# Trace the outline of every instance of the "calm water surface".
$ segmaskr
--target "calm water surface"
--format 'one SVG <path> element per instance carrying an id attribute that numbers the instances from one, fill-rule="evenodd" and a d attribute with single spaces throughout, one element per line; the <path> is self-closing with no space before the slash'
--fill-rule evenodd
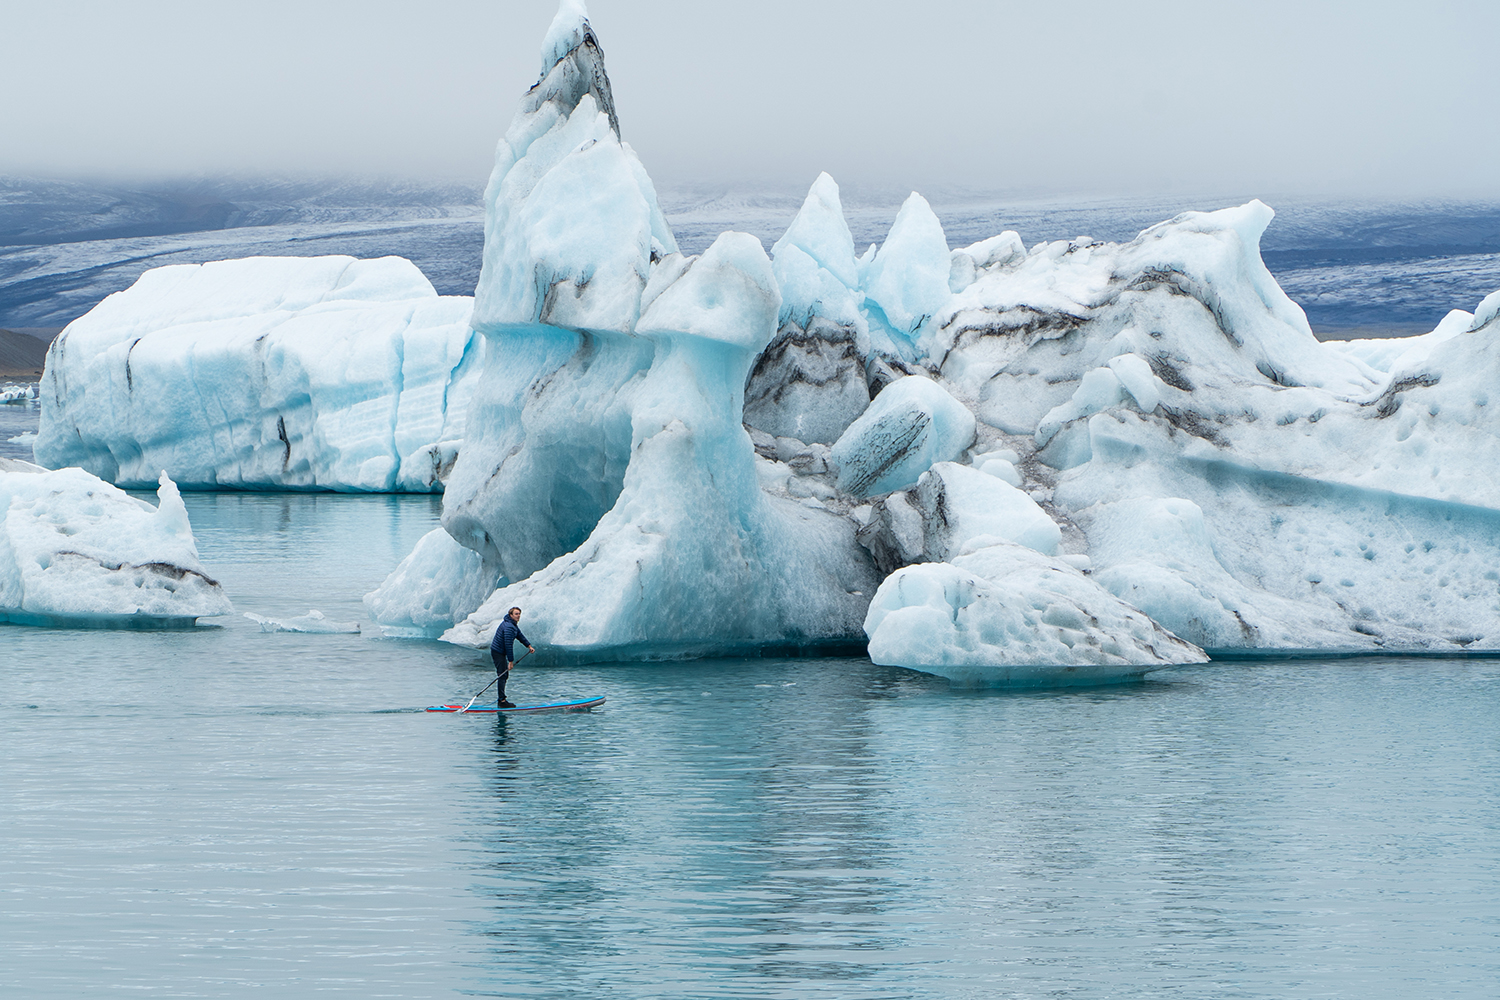
<path id="1" fill-rule="evenodd" d="M 238 616 L 183 634 L 0 628 L 0 973 L 6 995 L 701 998 L 1494 997 L 1500 976 L 1500 665 L 1493 661 L 1374 660 L 1232 663 L 1164 672 L 1139 685 L 1079 692 L 991 695 L 955 693 L 933 678 L 855 660 L 749 661 L 519 670 L 511 692 L 520 696 L 607 694 L 595 713 L 510 719 L 426 715 L 417 708 L 473 694 L 493 675 L 485 655 L 441 644 L 362 636 L 267 634 Z M 187 497 L 204 558 L 241 610 L 283 618 L 316 608 L 337 619 L 365 619 L 360 600 L 436 520 L 436 498 L 203 494 Z"/>

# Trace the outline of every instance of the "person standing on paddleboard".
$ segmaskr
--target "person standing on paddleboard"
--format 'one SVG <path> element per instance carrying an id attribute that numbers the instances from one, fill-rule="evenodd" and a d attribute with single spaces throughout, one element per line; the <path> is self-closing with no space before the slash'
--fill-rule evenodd
<path id="1" fill-rule="evenodd" d="M 512 607 L 497 629 L 490 647 L 491 656 L 497 672 L 498 684 L 498 704 L 500 708 L 514 708 L 514 704 L 506 699 L 506 685 L 508 674 L 515 665 L 514 644 L 517 640 L 533 654 L 535 649 L 519 629 L 519 622 L 522 612 L 519 607 Z"/>

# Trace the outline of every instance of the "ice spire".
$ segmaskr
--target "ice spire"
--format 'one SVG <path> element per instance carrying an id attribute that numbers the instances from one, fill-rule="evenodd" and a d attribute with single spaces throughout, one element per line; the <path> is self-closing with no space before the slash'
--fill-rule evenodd
<path id="1" fill-rule="evenodd" d="M 600 110 L 607 115 L 610 126 L 617 138 L 620 134 L 618 119 L 604 62 L 604 55 L 588 21 L 586 8 L 582 0 L 561 0 L 558 11 L 543 42 L 540 77 L 523 102 L 523 113 L 533 112 L 549 101 L 556 101 L 565 115 L 571 113 L 585 94 L 592 94 Z"/>
<path id="2" fill-rule="evenodd" d="M 652 262 L 678 250 L 648 175 L 629 146 L 621 141 L 611 90 L 600 49 L 580 0 L 563 0 L 542 45 L 542 77 L 522 98 L 518 112 L 497 150 L 495 168 L 486 192 L 486 233 L 483 265 L 475 294 L 474 329 L 489 334 L 510 327 L 539 323 L 574 330 L 628 332 L 636 321 Z"/>

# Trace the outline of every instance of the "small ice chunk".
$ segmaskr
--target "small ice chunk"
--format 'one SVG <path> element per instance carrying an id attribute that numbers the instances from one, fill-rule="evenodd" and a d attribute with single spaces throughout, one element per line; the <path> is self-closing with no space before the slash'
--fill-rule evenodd
<path id="1" fill-rule="evenodd" d="M 1022 477 L 1012 462 L 1001 458 L 991 458 L 986 460 L 981 464 L 976 465 L 978 471 L 997 478 L 1013 487 L 1019 488 L 1022 484 Z"/>
<path id="2" fill-rule="evenodd" d="M 1124 386 L 1115 371 L 1109 367 L 1100 367 L 1087 372 L 1081 380 L 1070 401 L 1055 407 L 1045 415 L 1037 427 L 1035 438 L 1039 447 L 1045 446 L 1065 424 L 1082 417 L 1091 415 L 1121 402 Z"/>
<path id="3" fill-rule="evenodd" d="M 1477 331 L 1494 321 L 1500 314 L 1500 290 L 1497 290 L 1484 298 L 1475 310 L 1473 319 L 1470 326 L 1470 332 Z"/>
<path id="4" fill-rule="evenodd" d="M 1171 664 L 1205 661 L 1203 651 L 1167 632 L 1066 563 L 1018 545 L 999 541 L 947 563 L 928 563 L 900 568 L 882 583 L 871 604 L 865 622 L 870 658 L 878 664 L 897 665 L 941 676 L 963 686 L 1094 683 L 1134 676 Z"/>
<path id="5" fill-rule="evenodd" d="M 1138 408 L 1145 413 L 1152 413 L 1160 401 L 1160 392 L 1157 386 L 1157 379 L 1150 367 L 1149 363 L 1136 354 L 1125 354 L 1109 360 L 1109 367 L 1124 388 L 1133 398 Z"/>
<path id="6" fill-rule="evenodd" d="M 861 497 L 910 487 L 934 462 L 957 460 L 972 443 L 977 423 L 971 411 L 932 380 L 916 375 L 903 377 L 888 385 L 833 446 L 832 455 L 838 468 L 838 488 Z"/>
<path id="7" fill-rule="evenodd" d="M 1007 230 L 995 236 L 977 242 L 959 251 L 972 258 L 980 269 L 1016 262 L 1026 256 L 1026 250 L 1023 242 L 1016 231 Z"/>
<path id="8" fill-rule="evenodd" d="M 947 558 L 963 549 L 966 542 L 981 536 L 993 536 L 1049 555 L 1055 552 L 1061 537 L 1060 528 L 1030 496 L 1011 485 L 980 471 L 952 462 L 936 463 L 919 481 L 914 495 L 931 533 L 945 535 L 940 545 L 929 546 L 939 558 Z"/>
<path id="9" fill-rule="evenodd" d="M 358 622 L 339 622 L 327 619 L 322 612 L 312 609 L 307 614 L 282 621 L 247 612 L 243 616 L 258 623 L 262 632 L 283 632 L 329 634 L 360 633 L 360 626 Z"/>
<path id="10" fill-rule="evenodd" d="M 164 473 L 160 476 L 156 508 L 82 470 L 73 468 L 49 472 L 20 461 L 0 459 L 0 619 L 25 624 L 95 624 L 119 627 L 153 627 L 189 625 L 196 617 L 228 614 L 232 608 L 219 583 L 207 575 L 199 559 L 186 508 L 174 483 Z"/>
<path id="11" fill-rule="evenodd" d="M 1015 465 L 1020 463 L 1019 453 L 1009 448 L 1000 448 L 974 454 L 971 460 L 970 464 L 977 468 L 981 466 L 985 461 L 992 459 L 999 459 Z"/>

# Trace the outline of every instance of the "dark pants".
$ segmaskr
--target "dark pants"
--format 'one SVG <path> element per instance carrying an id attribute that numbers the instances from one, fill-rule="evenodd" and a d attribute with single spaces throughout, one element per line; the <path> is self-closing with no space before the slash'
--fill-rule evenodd
<path id="1" fill-rule="evenodd" d="M 508 677 L 508 664 L 503 651 L 492 651 L 491 655 L 497 674 L 497 701 L 506 701 L 506 684 Z"/>

